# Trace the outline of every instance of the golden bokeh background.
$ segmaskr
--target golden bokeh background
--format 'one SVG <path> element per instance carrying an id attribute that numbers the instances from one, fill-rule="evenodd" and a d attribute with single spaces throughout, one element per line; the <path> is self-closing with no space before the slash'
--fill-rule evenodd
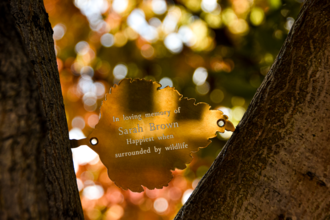
<path id="1" fill-rule="evenodd" d="M 194 98 L 199 102 L 206 102 L 214 109 L 219 109 L 225 113 L 235 126 L 239 123 L 253 95 L 267 73 L 293 24 L 302 4 L 301 0 L 124 0 L 44 0 L 54 32 L 55 48 L 65 107 L 71 139 L 80 139 L 90 135 L 98 121 L 101 104 L 110 88 L 124 78 L 141 78 L 159 82 L 164 86 L 174 87 L 185 97 Z M 173 171 L 174 178 L 166 188 L 135 193 L 119 188 L 109 179 L 106 169 L 95 152 L 86 146 L 73 149 L 73 156 L 78 186 L 86 219 L 162 220 L 173 219 L 221 150 L 227 139 L 231 136 L 231 132 L 225 132 L 212 139 L 212 145 L 193 154 L 194 158 L 186 169 Z"/>

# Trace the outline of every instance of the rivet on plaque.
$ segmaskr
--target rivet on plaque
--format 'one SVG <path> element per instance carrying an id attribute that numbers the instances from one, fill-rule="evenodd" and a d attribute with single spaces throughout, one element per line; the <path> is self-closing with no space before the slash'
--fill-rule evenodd
<path id="1" fill-rule="evenodd" d="M 192 161 L 191 153 L 208 146 L 211 142 L 210 138 L 216 137 L 216 132 L 235 131 L 234 126 L 220 110 L 210 110 L 210 106 L 205 103 L 195 103 L 195 99 L 184 98 L 175 88 L 168 87 L 161 89 L 160 83 L 139 79 L 124 79 L 110 90 L 102 104 L 100 112 L 100 119 L 95 128 L 87 138 L 73 142 L 79 145 L 87 145 L 99 154 L 101 160 L 107 168 L 110 179 L 119 187 L 140 193 L 145 185 L 148 189 L 161 188 L 167 185 L 172 178 L 171 170 L 186 168 L 186 164 Z"/>

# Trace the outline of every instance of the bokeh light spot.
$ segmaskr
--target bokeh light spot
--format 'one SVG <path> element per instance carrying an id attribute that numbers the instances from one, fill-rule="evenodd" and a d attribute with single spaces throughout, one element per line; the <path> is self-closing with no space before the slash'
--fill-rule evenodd
<path id="1" fill-rule="evenodd" d="M 88 92 L 84 94 L 83 99 L 84 104 L 88 106 L 92 106 L 96 105 L 97 99 L 97 98 L 95 94 L 96 93 L 90 92 Z"/>
<path id="2" fill-rule="evenodd" d="M 205 95 L 209 92 L 210 88 L 210 86 L 208 82 L 205 82 L 201 85 L 197 85 L 196 88 L 197 93 L 202 94 L 200 95 Z"/>
<path id="3" fill-rule="evenodd" d="M 79 192 L 80 191 L 84 188 L 84 184 L 83 183 L 79 178 L 76 179 L 78 188 Z"/>
<path id="4" fill-rule="evenodd" d="M 226 114 L 229 118 L 229 120 L 231 120 L 231 116 L 232 112 L 230 108 L 225 107 L 221 107 L 217 109 L 221 111 L 222 111 L 225 116 Z"/>
<path id="5" fill-rule="evenodd" d="M 211 28 L 219 28 L 221 25 L 221 20 L 222 22 L 221 16 L 220 14 L 216 15 L 212 14 L 213 13 L 209 13 L 205 16 L 205 20 Z"/>
<path id="6" fill-rule="evenodd" d="M 280 0 L 268 0 L 270 4 L 271 8 L 276 9 L 277 9 L 282 5 L 282 1 Z"/>
<path id="7" fill-rule="evenodd" d="M 82 129 L 85 127 L 85 122 L 83 118 L 79 116 L 77 116 L 74 118 L 73 119 L 71 123 L 73 128 L 77 128 Z"/>
<path id="8" fill-rule="evenodd" d="M 140 9 L 134 9 L 128 17 L 127 20 L 128 25 L 134 30 L 138 32 L 147 25 L 145 20 L 145 16 L 144 12 Z"/>
<path id="9" fill-rule="evenodd" d="M 94 71 L 92 67 L 88 66 L 85 66 L 80 69 L 80 73 L 82 77 L 88 79 L 92 77 L 93 77 L 94 73 Z"/>
<path id="10" fill-rule="evenodd" d="M 193 190 L 194 189 L 195 189 L 200 181 L 200 178 L 196 178 L 192 183 Z"/>
<path id="11" fill-rule="evenodd" d="M 202 67 L 197 68 L 194 72 L 193 77 L 193 81 L 196 85 L 200 85 L 204 84 L 208 76 L 208 73 L 206 69 Z"/>
<path id="12" fill-rule="evenodd" d="M 154 203 L 154 208 L 157 212 L 161 213 L 166 211 L 168 208 L 168 201 L 164 198 L 159 198 L 155 200 Z"/>
<path id="13" fill-rule="evenodd" d="M 102 34 L 100 41 L 101 39 L 101 44 L 105 47 L 111 47 L 114 43 L 114 36 L 111 34 L 107 33 L 103 35 Z"/>
<path id="14" fill-rule="evenodd" d="M 167 48 L 173 53 L 178 53 L 182 51 L 183 47 L 182 41 L 181 40 L 178 34 L 174 33 L 171 33 L 165 38 L 164 43 Z"/>
<path id="15" fill-rule="evenodd" d="M 170 188 L 168 192 L 169 194 L 170 199 L 175 201 L 180 199 L 182 194 L 182 192 L 180 188 L 174 186 Z"/>
<path id="16" fill-rule="evenodd" d="M 91 128 L 95 128 L 95 126 L 98 122 L 99 120 L 99 116 L 97 114 L 93 114 L 89 116 L 87 122 L 88 124 Z"/>
<path id="17" fill-rule="evenodd" d="M 123 64 L 119 64 L 117 65 L 116 65 L 113 71 L 113 74 L 116 79 L 120 80 L 125 78 L 126 76 L 128 71 L 127 67 Z"/>
<path id="18" fill-rule="evenodd" d="M 148 59 L 149 58 L 153 57 L 155 51 L 153 47 L 149 44 L 146 44 L 141 47 L 141 52 L 142 56 Z"/>
<path id="19" fill-rule="evenodd" d="M 161 87 L 161 89 L 167 87 L 165 86 L 173 87 L 173 83 L 171 79 L 167 77 L 162 78 L 159 82 L 162 86 Z"/>
<path id="20" fill-rule="evenodd" d="M 261 8 L 257 7 L 253 7 L 255 8 L 252 8 L 250 15 L 250 20 L 253 25 L 257 26 L 261 24 L 264 18 L 264 12 Z"/>
<path id="21" fill-rule="evenodd" d="M 64 36 L 66 27 L 65 26 L 64 24 L 58 24 L 56 25 L 55 25 L 53 29 L 54 33 L 53 36 L 55 40 L 59 40 Z"/>
<path id="22" fill-rule="evenodd" d="M 272 64 L 274 60 L 273 55 L 270 53 L 266 53 L 264 57 L 264 61 L 267 63 Z"/>
<path id="23" fill-rule="evenodd" d="M 279 39 L 279 40 L 283 38 L 283 34 L 282 30 L 276 30 L 274 33 L 275 38 Z"/>
<path id="24" fill-rule="evenodd" d="M 106 213 L 106 217 L 107 217 L 106 219 L 116 220 L 121 218 L 123 216 L 124 212 L 123 208 L 119 205 L 114 205 L 112 206 L 111 206 L 109 210 Z"/>
<path id="25" fill-rule="evenodd" d="M 104 193 L 103 187 L 98 185 L 91 185 L 93 186 L 88 186 L 84 188 L 83 192 L 83 196 L 90 200 L 94 200 L 98 199 L 102 197 Z"/>
<path id="26" fill-rule="evenodd" d="M 83 55 L 87 53 L 89 49 L 89 44 L 85 41 L 81 41 L 77 43 L 75 47 L 75 50 L 77 54 Z"/>
<path id="27" fill-rule="evenodd" d="M 295 20 L 293 19 L 295 18 L 289 17 L 288 17 L 286 22 L 284 26 L 287 31 L 290 31 L 292 26 L 293 26 Z"/>
<path id="28" fill-rule="evenodd" d="M 101 215 L 101 213 L 99 209 L 97 209 L 93 208 L 95 209 L 90 209 L 86 210 L 87 214 L 87 215 L 89 218 L 90 219 L 99 219 L 99 218 Z"/>
<path id="29" fill-rule="evenodd" d="M 233 21 L 236 19 L 237 19 L 237 17 L 233 10 L 230 8 L 225 8 L 227 9 L 223 10 L 222 15 L 222 19 L 225 24 L 228 25 Z"/>
<path id="30" fill-rule="evenodd" d="M 149 20 L 149 24 L 154 27 L 157 28 L 162 25 L 162 23 L 159 18 L 155 17 L 154 17 Z"/>
<path id="31" fill-rule="evenodd" d="M 117 32 L 114 36 L 114 44 L 115 46 L 120 47 L 124 46 L 127 42 L 127 38 L 125 34 L 121 32 Z"/>
<path id="32" fill-rule="evenodd" d="M 231 100 L 232 105 L 235 106 L 243 106 L 245 103 L 245 99 L 241 97 L 235 96 L 233 96 Z"/>
<path id="33" fill-rule="evenodd" d="M 229 30 L 234 34 L 244 34 L 248 32 L 248 29 L 249 27 L 247 23 L 244 19 L 236 19 L 231 22 L 230 22 L 229 26 Z"/>
<path id="34" fill-rule="evenodd" d="M 152 10 L 153 10 L 155 14 L 159 14 L 160 15 L 165 13 L 167 9 L 167 5 L 165 1 L 163 0 L 153 0 L 151 4 L 152 4 Z"/>
<path id="35" fill-rule="evenodd" d="M 188 46 L 192 46 L 196 43 L 196 39 L 193 32 L 192 31 L 188 26 L 182 25 L 184 26 L 181 26 L 178 32 L 179 36 L 183 43 L 184 43 Z"/>
<path id="36" fill-rule="evenodd" d="M 215 10 L 217 6 L 217 0 L 202 0 L 201 7 L 203 11 L 207 12 L 211 12 Z"/>
<path id="37" fill-rule="evenodd" d="M 233 117 L 235 120 L 240 121 L 243 116 L 245 112 L 245 108 L 244 108 L 240 106 L 235 106 L 237 107 L 234 107 L 232 111 Z"/>
<path id="38" fill-rule="evenodd" d="M 105 87 L 103 83 L 99 82 L 95 82 L 94 85 L 96 89 L 96 94 L 97 98 L 103 98 L 105 93 Z"/>
<path id="39" fill-rule="evenodd" d="M 115 12 L 120 13 L 124 12 L 126 9 L 128 5 L 128 0 L 114 0 L 112 4 L 112 7 Z"/>
<path id="40" fill-rule="evenodd" d="M 232 134 L 232 132 L 225 131 L 225 133 L 218 133 L 220 132 L 216 133 L 221 136 L 221 138 L 225 139 L 226 140 L 230 138 Z"/>
<path id="41" fill-rule="evenodd" d="M 140 34 L 142 38 L 143 38 L 149 42 L 154 42 L 158 37 L 158 33 L 155 27 L 148 24 L 146 20 L 145 21 L 145 16 L 144 12 L 140 9 L 134 9 L 128 17 L 127 20 L 128 25 L 135 31 Z"/>
<path id="42" fill-rule="evenodd" d="M 187 189 L 184 193 L 182 197 L 182 201 L 181 199 L 182 205 L 185 204 L 185 203 L 189 198 L 193 191 L 192 189 Z"/>

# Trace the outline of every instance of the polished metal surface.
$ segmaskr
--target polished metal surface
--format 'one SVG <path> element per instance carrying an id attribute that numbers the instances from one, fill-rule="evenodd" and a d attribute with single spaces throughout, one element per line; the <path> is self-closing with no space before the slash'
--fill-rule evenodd
<path id="1" fill-rule="evenodd" d="M 172 178 L 171 170 L 178 169 L 183 169 L 192 161 L 191 152 L 196 152 L 199 148 L 208 146 L 212 141 L 208 140 L 216 136 L 216 132 L 234 131 L 234 126 L 220 110 L 210 110 L 210 106 L 205 103 L 195 104 L 195 100 L 184 98 L 173 88 L 167 87 L 161 90 L 159 83 L 138 79 L 134 80 L 124 79 L 116 86 L 111 89 L 111 93 L 106 95 L 106 100 L 102 103 L 100 120 L 91 134 L 85 139 L 78 141 L 79 144 L 86 144 L 99 154 L 101 160 L 107 168 L 110 179 L 122 188 L 137 192 L 143 191 L 142 185 L 150 189 L 165 187 Z"/>

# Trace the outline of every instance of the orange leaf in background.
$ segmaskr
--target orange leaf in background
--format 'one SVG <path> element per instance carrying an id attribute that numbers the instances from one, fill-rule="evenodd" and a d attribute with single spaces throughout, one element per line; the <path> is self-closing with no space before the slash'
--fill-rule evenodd
<path id="1" fill-rule="evenodd" d="M 212 142 L 208 139 L 215 137 L 217 132 L 223 132 L 227 130 L 234 131 L 234 126 L 220 110 L 210 110 L 210 106 L 204 102 L 196 104 L 194 99 L 182 98 L 181 94 L 173 88 L 169 87 L 162 89 L 159 83 L 139 79 L 135 80 L 125 79 L 111 89 L 111 93 L 106 95 L 106 99 L 103 103 L 101 109 L 101 117 L 93 132 L 86 139 L 80 140 L 78 144 L 86 144 L 98 153 L 101 160 L 108 169 L 109 178 L 120 187 L 136 192 L 143 191 L 142 185 L 150 189 L 161 188 L 166 185 L 172 178 L 171 170 L 186 168 L 186 164 L 192 161 L 191 152 L 196 152 L 199 148 L 207 146 Z"/>

